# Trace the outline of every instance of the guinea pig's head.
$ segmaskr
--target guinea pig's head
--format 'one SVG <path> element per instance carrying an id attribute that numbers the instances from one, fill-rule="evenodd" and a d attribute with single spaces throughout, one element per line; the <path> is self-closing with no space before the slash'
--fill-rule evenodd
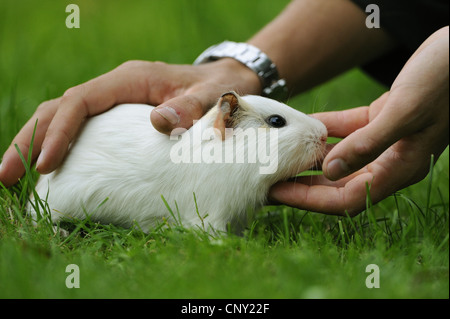
<path id="1" fill-rule="evenodd" d="M 327 134 L 327 130 L 324 124 L 318 120 L 277 101 L 259 96 L 240 96 L 234 92 L 229 92 L 222 95 L 211 114 L 214 118 L 213 127 L 220 135 L 225 144 L 234 138 L 235 146 L 235 160 L 239 161 L 239 155 L 243 155 L 244 160 L 253 160 L 259 167 L 259 173 L 271 183 L 291 177 L 314 166 L 324 156 Z"/>

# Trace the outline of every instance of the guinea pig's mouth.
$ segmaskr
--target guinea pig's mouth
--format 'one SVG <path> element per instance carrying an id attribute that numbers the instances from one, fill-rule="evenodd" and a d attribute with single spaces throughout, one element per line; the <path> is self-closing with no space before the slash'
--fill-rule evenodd
<path id="1" fill-rule="evenodd" d="M 322 136 L 319 141 L 316 142 L 316 152 L 314 152 L 315 155 L 311 165 L 309 169 L 307 170 L 317 171 L 321 171 L 322 169 L 322 164 L 325 157 L 331 149 L 333 145 L 329 144 L 330 147 L 327 147 L 327 136 Z"/>
<path id="2" fill-rule="evenodd" d="M 327 146 L 327 142 L 328 134 L 322 132 L 322 135 L 316 134 L 312 134 L 305 139 L 305 145 L 303 149 L 297 154 L 299 161 L 296 166 L 292 167 L 294 170 L 292 176 L 295 176 L 303 172 L 308 171 L 322 171 L 322 163 L 325 157 L 329 150 Z"/>

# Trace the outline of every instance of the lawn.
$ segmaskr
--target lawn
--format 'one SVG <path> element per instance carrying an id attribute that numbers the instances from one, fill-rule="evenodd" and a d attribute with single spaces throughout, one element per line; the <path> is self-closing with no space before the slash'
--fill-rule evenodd
<path id="1" fill-rule="evenodd" d="M 271 206 L 263 209 L 243 236 L 232 235 L 211 237 L 200 230 L 187 230 L 181 227 L 158 227 L 148 234 L 109 225 L 98 225 L 86 220 L 67 225 L 73 230 L 68 237 L 56 236 L 44 221 L 34 228 L 23 211 L 36 174 L 32 172 L 11 189 L 0 188 L 0 298 L 437 298 L 449 298 L 449 156 L 448 147 L 425 180 L 397 193 L 372 207 L 368 201 L 367 210 L 355 218 L 340 218 L 279 206 Z M 59 96 L 68 88 L 97 76 L 128 60 L 157 60 L 173 63 L 191 63 L 200 52 L 210 45 L 225 40 L 244 41 L 275 16 L 289 1 L 250 0 L 242 1 L 209 0 L 121 1 L 76 1 L 80 8 L 80 29 L 68 29 L 65 25 L 67 1 L 2 0 L 0 4 L 0 153 L 4 152 L 16 133 L 42 101 Z M 358 70 L 354 69 L 323 85 L 290 100 L 288 104 L 305 112 L 325 111 L 367 105 L 387 89 Z M 80 288 L 67 288 L 66 281 L 73 273 L 65 269 L 70 263 L 78 266 Z M 376 265 L 379 272 L 379 288 L 367 288 L 366 283 L 374 273 L 365 269 L 369 265 Z"/>

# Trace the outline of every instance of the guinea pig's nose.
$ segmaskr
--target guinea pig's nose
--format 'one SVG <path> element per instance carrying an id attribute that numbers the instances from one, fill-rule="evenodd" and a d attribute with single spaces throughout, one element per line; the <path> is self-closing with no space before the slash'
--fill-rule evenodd
<path id="1" fill-rule="evenodd" d="M 322 147 L 325 147 L 327 140 L 328 135 L 327 133 L 323 133 L 320 137 L 320 141 L 319 142 Z"/>

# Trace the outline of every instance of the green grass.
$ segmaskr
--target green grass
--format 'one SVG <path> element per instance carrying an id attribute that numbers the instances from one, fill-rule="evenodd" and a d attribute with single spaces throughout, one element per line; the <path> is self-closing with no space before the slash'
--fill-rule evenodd
<path id="1" fill-rule="evenodd" d="M 55 235 L 44 217 L 35 228 L 23 211 L 36 176 L 33 170 L 12 189 L 0 188 L 0 298 L 449 298 L 449 292 L 449 155 L 447 149 L 426 179 L 388 198 L 352 219 L 327 216 L 285 207 L 265 207 L 243 236 L 210 236 L 199 230 L 188 230 L 179 226 L 161 227 L 148 234 L 109 225 L 99 225 L 86 220 L 65 225 L 73 229 L 68 238 Z M 61 95 L 67 88 L 99 75 L 130 59 L 159 60 L 175 63 L 190 63 L 207 46 L 225 39 L 244 41 L 277 14 L 288 1 L 253 0 L 249 1 L 187 1 L 133 1 L 132 5 L 117 1 L 77 1 L 81 11 L 81 29 L 71 31 L 65 27 L 65 7 L 70 1 L 17 1 L 7 0 L 0 3 L 0 152 L 4 152 L 12 139 L 40 102 Z M 317 88 L 292 99 L 290 104 L 306 112 L 334 110 L 369 104 L 386 89 L 355 69 Z M 80 269 L 80 289 L 68 289 L 65 285 L 68 264 L 77 264 Z M 365 284 L 368 264 L 377 264 L 380 270 L 380 288 L 368 289 Z"/>

